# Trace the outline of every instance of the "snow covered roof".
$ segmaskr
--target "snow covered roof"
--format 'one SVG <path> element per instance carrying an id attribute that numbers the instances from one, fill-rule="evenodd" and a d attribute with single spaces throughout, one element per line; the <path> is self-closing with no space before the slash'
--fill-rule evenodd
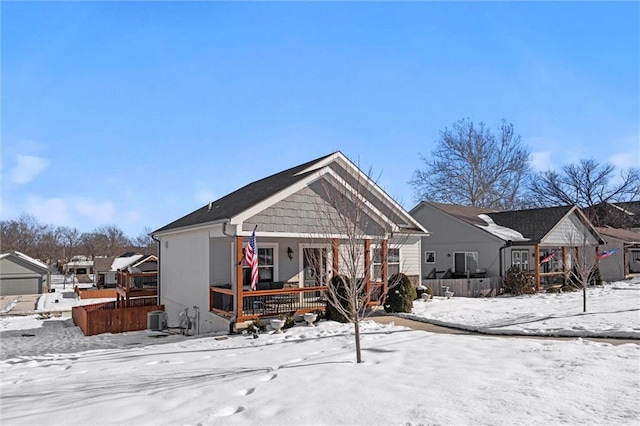
<path id="1" fill-rule="evenodd" d="M 118 257 L 114 259 L 111 268 L 112 271 L 123 270 L 135 263 L 145 255 L 139 254 L 135 254 L 137 255 L 133 255 L 125 257 Z"/>
<path id="2" fill-rule="evenodd" d="M 0 255 L 0 259 L 7 257 L 14 256 L 23 260 L 33 265 L 40 269 L 44 269 L 45 271 L 49 271 L 49 266 L 44 263 L 18 251 L 7 253 Z"/>
<path id="3" fill-rule="evenodd" d="M 496 224 L 491 217 L 485 214 L 481 214 L 477 216 L 486 222 L 486 226 L 478 224 L 475 225 L 494 235 L 506 241 L 530 241 L 530 239 L 525 237 L 519 232 L 513 229 L 503 226 Z"/>

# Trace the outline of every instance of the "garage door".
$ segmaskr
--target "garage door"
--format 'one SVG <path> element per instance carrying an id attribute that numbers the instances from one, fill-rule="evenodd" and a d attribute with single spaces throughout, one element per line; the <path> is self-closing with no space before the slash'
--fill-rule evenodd
<path id="1" fill-rule="evenodd" d="M 0 295 L 4 296 L 11 295 L 38 294 L 42 292 L 41 278 L 29 277 L 31 278 L 4 278 L 0 279 Z"/>

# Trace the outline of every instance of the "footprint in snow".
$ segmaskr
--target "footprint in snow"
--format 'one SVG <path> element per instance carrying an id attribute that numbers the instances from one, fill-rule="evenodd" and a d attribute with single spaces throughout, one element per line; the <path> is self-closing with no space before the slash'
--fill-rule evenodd
<path id="1" fill-rule="evenodd" d="M 254 388 L 251 388 L 247 389 L 243 389 L 237 392 L 236 394 L 240 396 L 246 396 L 251 394 L 255 392 L 256 389 Z"/>
<path id="2" fill-rule="evenodd" d="M 241 406 L 228 406 L 222 408 L 211 414 L 212 416 L 217 417 L 225 417 L 233 415 L 241 412 L 245 410 L 245 407 Z"/>
<path id="3" fill-rule="evenodd" d="M 277 376 L 277 374 L 269 374 L 260 378 L 260 381 L 264 381 L 265 382 L 270 381 L 276 378 Z"/>

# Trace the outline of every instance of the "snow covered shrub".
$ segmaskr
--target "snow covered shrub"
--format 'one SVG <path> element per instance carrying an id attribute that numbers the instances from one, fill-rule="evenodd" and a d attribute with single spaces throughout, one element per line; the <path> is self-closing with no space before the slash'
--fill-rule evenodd
<path id="1" fill-rule="evenodd" d="M 535 289 L 534 280 L 533 276 L 527 274 L 520 270 L 519 266 L 511 266 L 507 271 L 504 281 L 505 293 L 508 293 L 516 295 L 529 294 L 535 294 Z"/>
<path id="2" fill-rule="evenodd" d="M 425 293 L 429 295 L 429 299 L 433 297 L 433 292 L 431 288 L 432 287 L 419 285 L 416 289 L 416 299 L 421 299 L 423 294 Z"/>
<path id="3" fill-rule="evenodd" d="M 386 312 L 397 312 L 410 313 L 413 306 L 413 302 L 416 298 L 416 290 L 408 277 L 405 274 L 399 273 L 392 276 L 389 281 L 389 290 L 384 303 L 384 308 Z"/>
<path id="4" fill-rule="evenodd" d="M 344 309 L 348 312 L 351 310 L 349 308 L 350 304 L 347 296 L 348 294 L 347 287 L 351 283 L 348 277 L 341 275 L 335 275 L 329 283 L 330 291 L 337 295 Z M 344 323 L 351 322 L 339 310 L 326 300 L 325 305 L 325 313 L 326 319 Z"/>

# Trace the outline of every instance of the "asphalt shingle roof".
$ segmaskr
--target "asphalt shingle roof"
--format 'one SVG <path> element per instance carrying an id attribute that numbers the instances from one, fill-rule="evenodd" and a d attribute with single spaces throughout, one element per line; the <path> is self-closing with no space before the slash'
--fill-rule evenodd
<path id="1" fill-rule="evenodd" d="M 300 173 L 306 169 L 332 155 L 334 153 L 327 155 L 251 183 L 211 203 L 211 208 L 207 205 L 153 232 L 153 234 L 169 230 L 229 219 L 283 190 L 309 175 L 312 171 Z"/>
<path id="2" fill-rule="evenodd" d="M 487 214 L 496 224 L 516 230 L 525 237 L 534 242 L 540 242 L 553 228 L 574 206 L 565 206 L 540 208 L 489 213 Z"/>

